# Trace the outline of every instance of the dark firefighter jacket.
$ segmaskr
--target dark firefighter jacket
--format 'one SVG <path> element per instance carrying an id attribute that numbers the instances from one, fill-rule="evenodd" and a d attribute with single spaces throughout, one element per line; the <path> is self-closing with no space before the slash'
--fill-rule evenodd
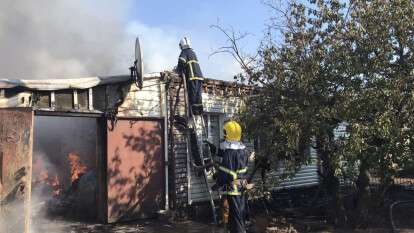
<path id="1" fill-rule="evenodd" d="M 177 70 L 179 74 L 184 73 L 187 78 L 187 81 L 192 81 L 196 80 L 203 81 L 204 79 L 201 70 L 200 66 L 199 66 L 197 57 L 195 53 L 191 48 L 187 48 L 187 49 L 182 50 L 180 55 L 177 67 Z"/>
<path id="2" fill-rule="evenodd" d="M 203 111 L 202 102 L 202 84 L 204 79 L 195 52 L 190 48 L 182 50 L 179 59 L 177 67 L 177 71 L 180 75 L 184 72 L 186 79 L 189 104 L 192 110 L 192 114 L 197 115 L 201 115 Z"/>
<path id="3" fill-rule="evenodd" d="M 240 142 L 236 142 L 224 141 L 220 145 L 218 152 L 218 156 L 222 157 L 222 161 L 218 167 L 217 184 L 225 187 L 225 192 L 224 194 L 236 196 L 241 195 L 241 187 L 234 182 L 235 180 L 246 179 L 247 177 L 248 155 L 244 145 Z"/>

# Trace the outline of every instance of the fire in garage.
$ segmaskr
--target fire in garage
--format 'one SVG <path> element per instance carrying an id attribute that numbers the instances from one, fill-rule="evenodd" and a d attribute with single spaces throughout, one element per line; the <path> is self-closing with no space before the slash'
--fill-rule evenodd
<path id="1" fill-rule="evenodd" d="M 35 80 L 0 80 L 0 166 L 1 170 L 0 195 L 2 220 L 9 224 L 0 223 L 0 227 L 8 227 L 5 232 L 28 232 L 29 226 L 35 230 L 46 218 L 73 219 L 105 223 L 123 222 L 135 219 L 151 217 L 163 210 L 186 211 L 189 207 L 210 199 L 204 182 L 191 167 L 189 147 L 187 143 L 185 130 L 178 121 L 185 110 L 184 91 L 176 74 L 166 71 L 161 73 L 145 75 L 142 83 L 138 83 L 130 75 L 73 79 Z M 240 108 L 242 100 L 236 96 L 251 91 L 251 88 L 215 80 L 207 80 L 203 87 L 206 114 L 207 135 L 209 139 L 220 139 L 220 125 Z M 208 182 L 214 182 L 210 176 Z"/>
<path id="2" fill-rule="evenodd" d="M 78 117 L 35 116 L 34 123 L 34 133 L 32 185 L 32 201 L 33 211 L 37 210 L 46 209 L 46 215 L 74 217 L 81 217 L 84 219 L 96 219 L 96 214 L 97 204 L 96 200 L 97 176 L 97 122 L 96 118 Z"/>
<path id="3" fill-rule="evenodd" d="M 154 216 L 159 211 L 168 208 L 166 160 L 165 111 L 162 103 L 148 101 L 143 105 L 141 99 L 149 93 L 141 93 L 131 76 L 114 76 L 110 77 L 97 77 L 66 80 L 57 80 L 3 81 L 0 85 L 0 201 L 0 232 L 27 232 L 35 227 L 39 218 L 60 218 L 109 223 Z M 159 79 L 154 79 L 156 91 L 149 91 L 158 97 L 162 94 Z"/>

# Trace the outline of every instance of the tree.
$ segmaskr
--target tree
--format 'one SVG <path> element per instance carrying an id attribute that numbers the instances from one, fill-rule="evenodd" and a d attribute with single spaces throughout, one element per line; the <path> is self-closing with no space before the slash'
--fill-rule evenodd
<path id="1" fill-rule="evenodd" d="M 413 132 L 412 128 L 413 116 L 413 78 L 412 74 L 414 62 L 413 55 L 414 3 L 408 0 L 386 1 L 351 1 L 350 19 L 345 27 L 346 33 L 345 39 L 351 42 L 351 46 L 347 52 L 351 70 L 348 78 L 360 80 L 361 85 L 349 91 L 352 98 L 347 98 L 347 121 L 350 126 L 350 133 L 341 152 L 349 165 L 348 173 L 358 169 L 355 179 L 357 194 L 354 218 L 359 221 L 363 219 L 367 201 L 369 180 L 369 172 L 373 172 L 380 177 L 383 190 L 382 194 L 385 193 L 398 169 L 404 166 L 411 157 L 413 145 Z"/>
<path id="2" fill-rule="evenodd" d="M 268 159 L 276 163 L 282 163 L 288 171 L 294 171 L 309 160 L 305 153 L 311 146 L 315 147 L 321 160 L 322 168 L 322 185 L 332 197 L 329 210 L 332 222 L 338 223 L 341 218 L 344 222 L 339 194 L 339 180 L 336 175 L 339 164 L 339 160 L 336 154 L 338 141 L 334 138 L 334 130 L 344 119 L 343 105 L 346 98 L 345 88 L 354 82 L 343 75 L 345 57 L 346 44 L 341 43 L 339 35 L 342 33 L 346 11 L 345 6 L 337 1 L 325 2 L 321 1 L 308 5 L 292 2 L 285 11 L 280 10 L 276 5 L 268 5 L 284 16 L 284 25 L 279 21 L 275 21 L 270 25 L 267 43 L 259 50 L 259 56 L 257 68 L 249 80 L 261 87 L 260 92 L 248 100 L 247 106 L 254 106 L 245 110 L 241 118 L 249 133 L 255 133 L 261 136 L 264 146 L 261 154 L 268 155 Z M 283 37 L 283 43 L 276 44 L 273 30 L 278 30 Z M 256 129 L 259 124 L 264 127 Z"/>
<path id="3" fill-rule="evenodd" d="M 379 175 L 385 193 L 398 169 L 411 159 L 414 146 L 412 125 L 414 121 L 413 69 L 414 65 L 413 53 L 414 39 L 414 3 L 409 0 L 352 0 L 348 1 L 330 0 L 310 0 L 305 3 L 290 1 L 286 7 L 280 7 L 273 2 L 266 4 L 276 12 L 257 56 L 246 59 L 237 47 L 237 37 L 230 33 L 226 34 L 232 45 L 225 47 L 224 52 L 230 52 L 242 65 L 245 74 L 237 76 L 246 79 L 252 84 L 260 88 L 257 94 L 249 97 L 244 111 L 240 117 L 250 135 L 259 135 L 263 144 L 261 154 L 272 163 L 283 163 L 289 171 L 294 171 L 307 161 L 306 150 L 311 146 L 315 147 L 320 158 L 322 167 L 322 185 L 331 197 L 330 209 L 333 223 L 343 223 L 349 220 L 356 226 L 364 219 L 367 208 L 369 173 Z M 341 175 L 347 177 L 355 184 L 355 205 L 350 216 L 345 215 L 339 188 Z M 333 131 L 343 121 L 348 125 L 347 137 L 337 137 Z"/>

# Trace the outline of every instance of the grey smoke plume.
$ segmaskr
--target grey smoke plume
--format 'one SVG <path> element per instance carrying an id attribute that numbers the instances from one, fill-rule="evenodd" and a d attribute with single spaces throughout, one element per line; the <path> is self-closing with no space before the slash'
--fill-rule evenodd
<path id="1" fill-rule="evenodd" d="M 0 78 L 54 78 L 80 76 L 97 75 L 121 74 L 128 73 L 128 67 L 133 57 L 133 36 L 126 34 L 125 26 L 131 4 L 129 0 L 120 1 L 108 0 L 42 0 L 36 1 L 0 0 Z"/>
<path id="2" fill-rule="evenodd" d="M 167 29 L 150 26 L 142 22 L 131 19 L 139 15 L 139 1 L 125 0 L 39 0 L 32 1 L 12 0 L 0 0 L 0 78 L 19 79 L 64 78 L 104 75 L 125 74 L 129 73 L 128 69 L 134 57 L 134 45 L 135 37 L 139 35 L 143 52 L 145 73 L 169 70 L 176 65 L 179 52 L 178 41 L 183 35 L 190 36 L 201 63 L 204 75 L 211 78 L 220 79 L 232 79 L 233 75 L 240 72 L 240 67 L 231 57 L 221 54 L 208 58 L 217 45 L 207 37 L 196 32 L 183 32 L 181 28 Z"/>

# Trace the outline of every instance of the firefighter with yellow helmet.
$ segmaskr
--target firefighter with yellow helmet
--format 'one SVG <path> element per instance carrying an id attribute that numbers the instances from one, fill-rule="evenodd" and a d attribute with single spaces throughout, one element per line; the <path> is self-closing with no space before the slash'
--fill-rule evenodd
<path id="1" fill-rule="evenodd" d="M 221 163 L 217 166 L 218 170 L 216 185 L 212 186 L 216 189 L 222 187 L 227 199 L 229 210 L 229 219 L 228 226 L 231 233 L 246 233 L 245 220 L 245 210 L 246 206 L 245 195 L 243 195 L 243 191 L 244 187 L 247 183 L 246 179 L 247 177 L 248 155 L 245 145 L 240 141 L 242 132 L 241 127 L 236 121 L 232 120 L 224 124 L 224 140 L 220 145 L 217 155 L 222 158 Z"/>

